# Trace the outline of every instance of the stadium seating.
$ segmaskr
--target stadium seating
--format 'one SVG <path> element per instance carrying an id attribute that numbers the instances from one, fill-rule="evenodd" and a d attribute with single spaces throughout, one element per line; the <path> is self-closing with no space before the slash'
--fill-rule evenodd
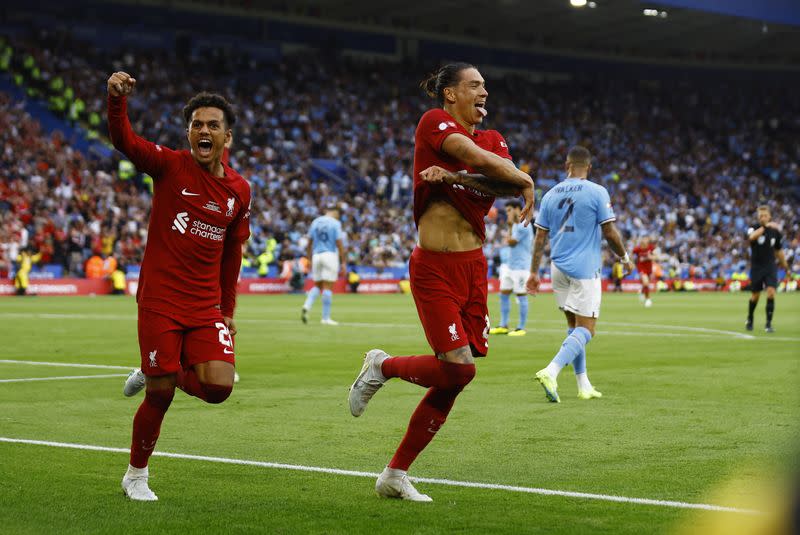
<path id="1" fill-rule="evenodd" d="M 273 263 L 303 255 L 307 225 L 327 204 L 342 203 L 350 264 L 375 268 L 404 267 L 416 239 L 410 204 L 414 128 L 421 113 L 430 105 L 416 85 L 431 66 L 386 63 L 304 53 L 268 61 L 217 51 L 182 57 L 162 49 L 141 49 L 134 53 L 101 49 L 60 34 L 18 34 L 8 40 L 14 52 L 8 71 L 33 100 L 47 102 L 64 91 L 50 87 L 57 77 L 83 102 L 77 111 L 70 105 L 53 109 L 64 124 L 81 124 L 90 134 L 104 134 L 105 81 L 112 69 L 131 71 L 139 83 L 129 108 L 134 129 L 146 138 L 170 147 L 186 146 L 181 107 L 196 91 L 220 91 L 236 104 L 239 114 L 231 163 L 253 185 L 252 230 L 248 251 L 254 262 L 274 238 Z M 743 236 L 758 204 L 768 201 L 783 226 L 789 262 L 800 268 L 800 221 L 795 206 L 800 185 L 800 104 L 789 88 L 741 84 L 731 87 L 687 81 L 640 82 L 592 78 L 537 84 L 519 76 L 488 80 L 488 126 L 505 134 L 517 163 L 534 177 L 543 191 L 562 177 L 565 151 L 576 142 L 588 146 L 595 156 L 593 178 L 609 188 L 625 238 L 653 235 L 664 257 L 665 269 L 708 279 L 739 269 L 749 254 Z M 29 244 L 45 252 L 46 263 L 60 265 L 67 274 L 82 275 L 87 258 L 98 252 L 116 256 L 122 265 L 139 264 L 145 240 L 149 204 L 147 178 L 127 169 L 118 154 L 105 158 L 74 149 L 74 140 L 43 132 L 18 100 L 0 96 L 0 115 L 10 127 L 0 134 L 5 149 L 0 174 L 0 270 L 9 271 L 18 249 Z M 486 253 L 493 261 L 504 236 L 503 210 L 488 219 Z M 30 56 L 38 76 L 25 63 Z"/>

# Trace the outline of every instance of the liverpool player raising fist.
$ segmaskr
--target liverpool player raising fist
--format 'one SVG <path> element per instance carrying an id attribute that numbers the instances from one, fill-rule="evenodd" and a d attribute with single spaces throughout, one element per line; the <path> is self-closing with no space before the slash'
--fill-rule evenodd
<path id="1" fill-rule="evenodd" d="M 138 313 L 138 333 L 142 368 L 133 373 L 126 383 L 126 394 L 131 395 L 144 384 L 147 393 L 134 418 L 129 468 L 122 481 L 123 492 L 131 499 L 150 501 L 158 499 L 148 486 L 148 460 L 155 446 L 164 416 L 172 400 L 176 387 L 209 403 L 222 403 L 231 394 L 234 379 L 233 320 L 237 279 L 241 262 L 241 245 L 249 236 L 250 189 L 246 181 L 221 161 L 235 118 L 232 106 L 220 95 L 201 93 L 192 98 L 183 110 L 190 150 L 175 151 L 146 141 L 133 132 L 127 116 L 127 98 L 137 81 L 126 73 L 116 72 L 108 80 L 108 122 L 112 143 L 141 170 L 154 178 L 154 189 L 147 241 L 137 293 Z M 146 376 L 144 383 L 136 378 Z"/>
<path id="2" fill-rule="evenodd" d="M 408 468 L 444 423 L 458 395 L 476 374 L 474 359 L 488 353 L 487 264 L 482 249 L 485 233 L 484 217 L 492 206 L 495 196 L 523 196 L 526 202 L 519 219 L 529 224 L 534 197 L 532 179 L 513 165 L 505 139 L 495 130 L 477 130 L 487 113 L 485 107 L 488 94 L 479 71 L 469 64 L 457 63 L 444 66 L 421 85 L 439 105 L 423 114 L 415 133 L 414 182 L 414 216 L 420 239 L 410 258 L 410 282 L 418 313 L 433 354 L 392 358 L 379 348 L 367 352 L 362 369 L 350 390 L 349 403 L 352 416 L 361 416 L 371 398 L 388 378 L 399 378 L 426 388 L 427 392 L 411 417 L 407 432 L 390 462 L 376 482 L 376 491 L 381 496 L 417 501 L 432 501 L 412 486 L 407 475 Z"/>

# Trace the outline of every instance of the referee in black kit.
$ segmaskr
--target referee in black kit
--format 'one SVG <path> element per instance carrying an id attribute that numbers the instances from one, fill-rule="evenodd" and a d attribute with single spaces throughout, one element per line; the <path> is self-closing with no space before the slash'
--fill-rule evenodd
<path id="1" fill-rule="evenodd" d="M 782 236 L 776 223 L 771 221 L 771 214 L 768 206 L 762 205 L 757 210 L 758 224 L 748 229 L 748 238 L 751 249 L 751 263 L 750 286 L 751 294 L 746 325 L 748 331 L 753 331 L 753 315 L 762 290 L 766 289 L 767 295 L 765 329 L 767 333 L 773 333 L 772 321 L 775 305 L 775 298 L 776 288 L 778 284 L 776 259 L 788 276 L 790 272 L 785 256 L 782 250 Z"/>

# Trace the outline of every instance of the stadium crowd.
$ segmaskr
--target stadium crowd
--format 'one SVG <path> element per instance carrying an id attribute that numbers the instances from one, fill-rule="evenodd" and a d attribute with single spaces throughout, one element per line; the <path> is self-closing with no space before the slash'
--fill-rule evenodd
<path id="1" fill-rule="evenodd" d="M 304 255 L 306 227 L 327 205 L 340 204 L 351 265 L 404 266 L 416 240 L 411 208 L 414 128 L 419 117 L 430 105 L 416 85 L 430 66 L 372 62 L 342 58 L 327 53 L 294 55 L 278 63 L 262 63 L 246 56 L 207 51 L 180 58 L 170 51 L 112 52 L 72 40 L 68 35 L 38 34 L 28 39 L 14 37 L 10 70 L 32 84 L 25 62 L 29 56 L 38 71 L 36 98 L 48 99 L 52 80 L 58 77 L 80 97 L 82 111 L 55 110 L 104 134 L 104 117 L 98 125 L 96 115 L 105 110 L 105 81 L 111 71 L 124 70 L 138 78 L 137 89 L 129 105 L 133 129 L 150 140 L 170 147 L 186 147 L 185 127 L 180 109 L 201 88 L 221 92 L 237 106 L 240 120 L 235 127 L 231 163 L 252 185 L 252 234 L 247 253 L 254 258 L 271 247 L 270 262 L 292 260 Z M 592 176 L 610 190 L 622 233 L 631 241 L 649 234 L 657 243 L 662 265 L 700 277 L 727 276 L 747 262 L 746 228 L 754 222 L 756 205 L 767 201 L 784 232 L 787 260 L 800 271 L 800 221 L 791 189 L 800 187 L 800 100 L 789 88 L 671 82 L 662 84 L 591 79 L 544 84 L 512 76 L 486 81 L 489 92 L 487 126 L 505 134 L 517 163 L 545 189 L 563 176 L 563 161 L 568 147 L 579 142 L 591 149 L 596 160 Z M 146 182 L 123 179 L 124 162 L 81 154 L 59 135 L 45 136 L 20 103 L 3 94 L 0 98 L 0 117 L 9 127 L 0 132 L 3 149 L 0 176 L 0 271 L 8 271 L 19 250 L 28 246 L 43 253 L 42 263 L 63 264 L 66 273 L 82 276 L 86 260 L 92 255 L 115 256 L 123 264 L 138 264 L 145 244 L 149 202 Z M 488 221 L 486 251 L 495 260 L 505 237 L 504 211 L 493 209 Z M 343 181 L 320 178 L 313 159 L 338 160 L 346 171 Z"/>

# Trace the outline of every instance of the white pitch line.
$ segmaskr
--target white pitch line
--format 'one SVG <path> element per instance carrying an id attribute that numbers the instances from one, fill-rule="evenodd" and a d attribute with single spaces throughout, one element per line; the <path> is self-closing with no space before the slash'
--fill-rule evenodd
<path id="1" fill-rule="evenodd" d="M 0 318 L 36 319 L 87 319 L 118 320 L 136 320 L 137 316 L 133 314 L 132 315 L 94 314 L 60 313 L 0 313 Z"/>
<path id="2" fill-rule="evenodd" d="M 49 377 L 29 378 L 5 379 L 0 379 L 0 383 L 30 382 L 35 381 L 67 380 L 84 379 L 110 378 L 115 377 L 127 377 L 127 374 L 105 374 L 103 375 L 68 376 Z"/>
<path id="3" fill-rule="evenodd" d="M 633 497 L 546 489 L 540 488 L 433 478 L 413 477 L 411 479 L 416 482 L 461 487 L 503 491 L 604 501 L 687 509 L 694 509 L 754 515 L 763 513 L 757 510 L 707 504 Z M 311 466 L 258 461 L 220 457 L 161 452 L 157 451 L 152 454 L 160 457 L 249 466 L 357 477 L 378 478 L 378 473 Z M 70 443 L 0 437 L 0 442 L 86 450 L 129 454 L 129 449 Z"/>
<path id="4" fill-rule="evenodd" d="M 785 342 L 800 342 L 800 337 L 782 337 L 768 336 L 758 337 L 740 332 L 708 328 L 677 325 L 643 323 L 603 322 L 606 326 L 629 326 L 642 328 L 667 329 L 697 332 L 693 334 L 684 333 L 661 334 L 645 332 L 607 331 L 601 330 L 597 334 L 610 335 L 651 337 L 676 336 L 709 337 L 716 335 L 746 340 L 776 341 Z M 69 314 L 43 313 L 0 313 L 0 318 L 62 319 L 113 320 L 136 321 L 136 315 Z M 341 322 L 340 326 L 349 327 L 372 328 L 420 328 L 418 323 L 383 323 L 361 322 Z M 300 325 L 296 320 L 272 319 L 253 319 L 243 318 L 235 320 L 239 323 L 262 324 Z M 561 320 L 537 320 L 532 323 L 561 323 Z M 563 332 L 563 329 L 546 330 L 542 329 L 531 329 L 540 332 Z"/>
<path id="5" fill-rule="evenodd" d="M 722 334 L 745 339 L 755 339 L 755 336 L 733 331 L 715 329 L 700 327 L 682 326 L 676 325 L 660 324 L 638 323 L 612 322 L 606 322 L 607 325 L 615 325 L 631 327 L 649 327 L 657 329 L 674 329 L 707 333 Z"/>
<path id="6" fill-rule="evenodd" d="M 91 364 L 54 362 L 21 360 L 9 360 L 6 359 L 0 360 L 0 364 L 11 364 L 34 365 L 47 366 L 68 367 L 85 368 L 108 369 L 117 369 L 130 371 L 134 368 L 131 366 L 101 365 Z"/>

